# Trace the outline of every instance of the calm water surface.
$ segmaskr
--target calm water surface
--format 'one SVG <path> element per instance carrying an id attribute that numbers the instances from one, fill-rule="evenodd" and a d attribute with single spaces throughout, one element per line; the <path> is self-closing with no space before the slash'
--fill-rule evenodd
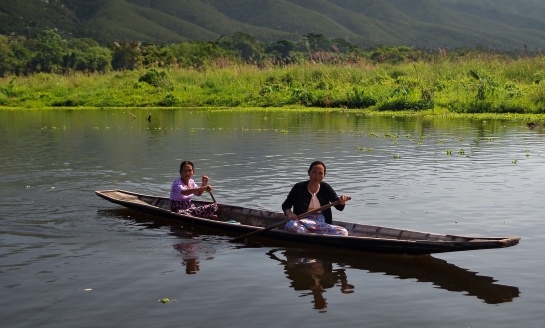
<path id="1" fill-rule="evenodd" d="M 526 129 L 525 122 L 382 117 L 378 118 L 346 113 L 305 113 L 290 111 L 257 111 L 151 110 L 152 122 L 146 120 L 149 110 L 0 111 L 0 317 L 5 327 L 276 327 L 296 324 L 302 327 L 541 327 L 545 321 L 544 247 L 545 139 L 542 128 Z M 339 192 L 353 196 L 343 212 L 333 211 L 336 219 L 432 232 L 489 236 L 522 236 L 522 243 L 512 248 L 412 257 L 293 248 L 228 243 L 229 238 L 134 212 L 95 197 L 95 189 L 122 189 L 166 196 L 182 159 L 196 163 L 196 175 L 209 174 L 217 202 L 277 210 L 294 182 L 305 180 L 308 163 L 318 158 L 327 164 L 326 180 Z M 171 302 L 163 304 L 157 300 L 170 298 Z"/>

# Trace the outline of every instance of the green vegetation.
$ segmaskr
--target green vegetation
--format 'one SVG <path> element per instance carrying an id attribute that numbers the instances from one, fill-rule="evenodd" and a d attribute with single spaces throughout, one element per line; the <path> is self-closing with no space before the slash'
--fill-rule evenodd
<path id="1" fill-rule="evenodd" d="M 57 107 L 291 107 L 363 109 L 372 112 L 388 112 L 409 111 L 429 113 L 502 113 L 545 114 L 545 55 L 517 56 L 463 48 L 455 51 L 426 52 L 405 47 L 383 47 L 363 51 L 342 40 L 332 40 L 320 35 L 308 34 L 299 42 L 280 41 L 273 43 L 262 43 L 244 32 L 222 37 L 216 42 L 186 42 L 165 46 L 145 45 L 131 43 L 105 48 L 88 39 L 63 40 L 52 31 L 45 31 L 35 40 L 18 37 L 0 36 L 0 91 L 0 106 L 30 108 Z"/>

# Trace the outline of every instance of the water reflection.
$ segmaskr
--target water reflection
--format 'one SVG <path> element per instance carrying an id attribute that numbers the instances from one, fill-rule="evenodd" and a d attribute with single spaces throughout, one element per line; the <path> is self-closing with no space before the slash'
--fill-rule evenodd
<path id="1" fill-rule="evenodd" d="M 430 256 L 409 256 L 377 254 L 360 252 L 339 252 L 323 250 L 303 249 L 274 249 L 266 253 L 270 258 L 282 263 L 285 267 L 286 276 L 291 282 L 290 286 L 296 290 L 309 291 L 302 296 L 313 295 L 314 309 L 325 310 L 327 303 L 322 293 L 328 288 L 338 287 L 342 293 L 351 293 L 355 291 L 355 287 L 349 284 L 345 268 L 359 269 L 374 273 L 381 273 L 401 279 L 414 279 L 419 282 L 431 283 L 438 288 L 454 292 L 463 292 L 468 296 L 474 296 L 488 304 L 496 304 L 513 301 L 520 293 L 518 287 L 496 284 L 492 277 L 480 275 L 447 262 Z"/>
<path id="2" fill-rule="evenodd" d="M 174 226 L 171 226 L 171 235 L 173 235 L 182 238 L 182 241 L 173 245 L 174 249 L 181 254 L 182 258 L 181 264 L 185 269 L 185 273 L 189 275 L 197 274 L 200 269 L 200 261 L 202 257 L 208 260 L 213 259 L 212 253 L 215 253 L 215 247 L 211 247 L 207 241 L 200 238 L 198 234 L 184 230 Z"/>
<path id="3" fill-rule="evenodd" d="M 185 270 L 186 274 L 196 274 L 200 269 L 200 261 L 197 252 L 200 242 L 192 241 L 194 242 L 184 242 L 174 245 L 174 248 L 179 252 L 185 256 L 181 264 L 187 269 Z"/>
<path id="4" fill-rule="evenodd" d="M 290 287 L 297 291 L 311 291 L 307 293 L 303 293 L 303 296 L 313 295 L 313 300 L 314 308 L 324 313 L 328 304 L 323 294 L 326 289 L 340 285 L 340 291 L 344 294 L 353 293 L 354 286 L 348 283 L 345 269 L 333 269 L 333 263 L 325 262 L 318 259 L 303 257 L 299 254 L 293 254 L 287 250 L 282 253 L 286 259 L 279 258 L 276 254 L 278 250 L 274 249 L 266 253 L 270 258 L 278 261 L 284 265 L 286 275 L 291 281 Z"/>
<path id="5" fill-rule="evenodd" d="M 171 235 L 175 235 L 184 239 L 180 242 L 173 245 L 173 248 L 182 255 L 182 260 L 181 264 L 185 267 L 185 274 L 196 274 L 200 269 L 200 256 L 203 256 L 200 254 L 202 247 L 203 241 L 194 238 L 194 234 L 190 232 L 171 226 Z"/>
<path id="6" fill-rule="evenodd" d="M 201 260 L 212 260 L 218 250 L 224 247 L 223 245 L 224 241 L 221 239 L 213 239 L 218 237 L 205 234 L 201 235 L 199 231 L 194 229 L 188 230 L 178 225 L 170 225 L 170 235 L 181 238 L 181 241 L 173 245 L 173 247 L 182 257 L 181 265 L 185 268 L 185 273 L 189 275 L 197 274 L 200 270 L 200 264 Z"/>
<path id="7" fill-rule="evenodd" d="M 217 250 L 222 247 L 218 243 L 223 244 L 223 240 L 219 239 L 216 235 L 207 234 L 205 230 L 201 228 L 196 230 L 192 227 L 185 227 L 166 219 L 158 217 L 151 217 L 143 213 L 123 208 L 124 209 L 101 210 L 97 212 L 103 216 L 120 218 L 134 223 L 134 227 L 147 231 L 168 228 L 168 235 L 176 237 L 180 241 L 173 245 L 174 250 L 181 255 L 182 259 L 181 264 L 185 269 L 185 274 L 196 274 L 200 269 L 200 260 L 212 260 Z"/>
<path id="8" fill-rule="evenodd" d="M 290 281 L 290 287 L 297 291 L 305 291 L 302 296 L 312 296 L 315 310 L 325 311 L 328 305 L 324 293 L 326 289 L 337 288 L 342 293 L 346 294 L 356 292 L 355 287 L 349 283 L 346 268 L 362 270 L 373 273 L 380 273 L 400 279 L 412 279 L 418 282 L 431 283 L 438 288 L 453 292 L 461 292 L 468 296 L 476 297 L 488 304 L 498 304 L 512 301 L 520 295 L 519 287 L 497 284 L 493 277 L 481 275 L 432 256 L 410 256 L 310 248 L 273 248 L 266 252 L 267 256 L 283 265 L 286 276 Z M 118 216 L 135 222 L 137 227 L 147 229 L 157 229 L 163 227 L 168 227 L 170 235 L 180 239 L 172 247 L 183 256 L 181 263 L 185 268 L 186 275 L 199 273 L 201 260 L 213 260 L 215 255 L 228 245 L 233 249 L 250 247 L 268 249 L 264 244 L 254 243 L 249 246 L 235 246 L 226 242 L 225 237 L 219 236 L 214 232 L 201 227 L 185 227 L 168 220 L 125 209 L 98 211 L 104 215 Z"/>

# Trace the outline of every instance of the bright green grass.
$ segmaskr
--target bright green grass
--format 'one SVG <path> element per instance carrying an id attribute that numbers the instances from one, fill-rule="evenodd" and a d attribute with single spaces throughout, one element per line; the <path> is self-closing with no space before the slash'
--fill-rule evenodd
<path id="1" fill-rule="evenodd" d="M 487 54 L 455 59 L 437 59 L 431 62 L 371 65 L 365 62 L 343 65 L 304 64 L 282 68 L 259 68 L 248 65 L 233 65 L 221 68 L 209 68 L 205 70 L 183 69 L 162 69 L 115 72 L 104 74 L 78 74 L 67 76 L 48 74 L 38 74 L 26 77 L 0 79 L 0 106 L 4 108 L 93 107 L 198 107 L 225 108 L 252 108 L 289 107 L 331 110 L 336 109 L 364 110 L 367 114 L 383 112 L 387 115 L 416 112 L 424 115 L 453 114 L 545 114 L 545 56 L 540 56 L 518 59 L 513 59 Z M 142 79 L 146 76 L 158 79 Z"/>

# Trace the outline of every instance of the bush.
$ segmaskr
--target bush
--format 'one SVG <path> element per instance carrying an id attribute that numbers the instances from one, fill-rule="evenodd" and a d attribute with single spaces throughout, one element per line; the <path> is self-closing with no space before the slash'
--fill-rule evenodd
<path id="1" fill-rule="evenodd" d="M 425 100 L 414 100 L 403 98 L 399 99 L 399 98 L 384 103 L 378 106 L 377 110 L 382 111 L 396 111 L 411 110 L 418 111 L 422 110 L 433 109 L 435 105 L 433 101 Z"/>
<path id="2" fill-rule="evenodd" d="M 170 93 L 169 93 L 157 104 L 160 106 L 168 107 L 172 107 L 179 106 L 181 103 L 179 99 L 174 95 Z"/>
<path id="3" fill-rule="evenodd" d="M 153 68 L 149 70 L 143 75 L 139 78 L 138 82 L 144 82 L 149 84 L 157 88 L 162 88 L 168 90 L 172 90 L 173 86 L 169 76 L 165 71 L 161 71 Z"/>

